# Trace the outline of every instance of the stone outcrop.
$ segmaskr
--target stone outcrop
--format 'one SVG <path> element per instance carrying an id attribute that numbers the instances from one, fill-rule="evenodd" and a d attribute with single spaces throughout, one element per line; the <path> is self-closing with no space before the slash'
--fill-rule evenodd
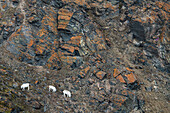
<path id="1" fill-rule="evenodd" d="M 142 109 L 144 101 L 135 93 L 140 90 L 141 80 L 139 73 L 156 73 L 161 72 L 166 74 L 169 73 L 169 25 L 169 2 L 165 0 L 157 1 L 121 0 L 123 1 L 115 0 L 1 0 L 0 5 L 0 47 L 4 52 L 1 59 L 9 59 L 0 61 L 0 76 L 2 80 L 0 80 L 0 86 L 3 86 L 0 90 L 0 112 L 17 112 L 22 111 L 31 112 L 35 110 L 39 112 L 68 112 L 129 112 Z M 32 86 L 30 92 L 22 92 L 18 87 L 23 81 L 30 82 Z M 63 89 L 69 89 L 73 95 L 71 99 L 63 99 L 61 92 Z M 47 84 L 54 84 L 57 88 L 56 95 L 45 91 Z M 157 85 L 154 85 L 155 91 L 157 91 Z M 150 91 L 152 91 L 152 88 L 144 88 Z M 19 69 L 22 68 L 19 73 L 15 68 Z M 26 69 L 23 65 L 29 66 Z M 150 80 L 148 75 L 146 78 Z M 22 101 L 18 100 L 22 97 Z M 145 71 L 141 72 L 142 68 Z M 15 103 L 20 101 L 20 104 Z M 4 57 L 6 53 L 7 58 Z"/>

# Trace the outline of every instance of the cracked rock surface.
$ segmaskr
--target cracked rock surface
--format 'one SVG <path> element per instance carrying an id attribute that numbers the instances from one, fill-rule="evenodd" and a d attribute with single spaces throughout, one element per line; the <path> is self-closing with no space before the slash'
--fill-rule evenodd
<path id="1" fill-rule="evenodd" d="M 0 112 L 23 113 L 28 112 L 43 113 L 41 112 L 52 113 L 63 113 L 67 112 L 84 113 L 127 113 L 162 112 L 166 113 L 170 110 L 169 105 L 169 90 L 170 56 L 169 51 L 170 45 L 169 22 L 170 2 L 166 0 L 152 0 L 150 1 L 144 0 L 57 0 L 1 0 L 0 3 Z M 30 90 L 21 90 L 20 86 L 26 82 L 30 83 Z M 69 90 L 72 94 L 71 98 L 63 96 L 63 90 Z M 56 86 L 57 92 L 49 92 L 48 85 Z"/>

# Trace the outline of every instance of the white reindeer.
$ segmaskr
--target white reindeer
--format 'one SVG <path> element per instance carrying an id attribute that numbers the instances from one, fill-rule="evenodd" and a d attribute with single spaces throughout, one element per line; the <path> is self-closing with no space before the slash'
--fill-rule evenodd
<path id="1" fill-rule="evenodd" d="M 25 88 L 28 88 L 29 91 L 29 83 L 24 83 L 21 85 L 21 89 L 25 90 Z"/>
<path id="2" fill-rule="evenodd" d="M 67 97 L 71 97 L 71 92 L 67 90 L 64 90 L 63 93 L 64 93 L 64 97 L 67 96 Z"/>
<path id="3" fill-rule="evenodd" d="M 49 91 L 53 90 L 52 91 L 52 92 L 56 92 L 56 88 L 54 86 L 50 85 L 49 86 Z"/>

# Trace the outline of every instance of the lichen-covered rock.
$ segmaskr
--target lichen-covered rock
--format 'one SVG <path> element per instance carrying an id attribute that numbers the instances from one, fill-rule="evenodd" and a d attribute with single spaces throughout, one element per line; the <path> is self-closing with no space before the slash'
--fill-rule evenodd
<path id="1" fill-rule="evenodd" d="M 58 10 L 52 7 L 47 7 L 45 5 L 41 7 L 36 6 L 40 8 L 34 13 L 32 9 L 24 10 L 21 7 L 21 11 L 16 10 L 16 18 L 17 22 L 13 25 L 20 23 L 17 29 L 15 29 L 15 32 L 11 34 L 14 30 L 10 31 L 9 33 L 4 31 L 3 34 L 3 38 L 7 40 L 8 44 L 7 45 L 7 49 L 16 56 L 16 58 L 23 62 L 34 65 L 44 66 L 51 69 L 57 69 L 55 70 L 61 69 L 62 65 L 65 64 L 72 68 L 79 67 L 82 63 L 82 56 L 89 54 L 89 53 L 104 50 L 106 49 L 106 44 L 101 32 L 97 27 L 95 23 L 90 19 L 84 11 L 79 9 L 76 5 L 71 6 L 67 5 L 63 7 Z M 25 4 L 30 4 L 26 2 Z M 44 12 L 43 14 L 40 12 Z M 2 29 L 4 29 L 2 25 Z"/>
<path id="2" fill-rule="evenodd" d="M 96 77 L 100 79 L 103 79 L 106 75 L 106 73 L 102 71 L 100 71 L 96 73 Z"/>
<path id="3" fill-rule="evenodd" d="M 134 76 L 134 71 L 128 68 L 126 68 L 126 72 L 123 76 L 117 69 L 114 69 L 113 77 L 114 77 L 120 81 L 121 82 L 126 83 L 130 84 L 128 83 L 133 83 L 137 81 L 137 79 L 135 75 Z"/>
<path id="4" fill-rule="evenodd" d="M 116 0 L 2 0 L 0 3 L 0 90 L 0 112 L 53 112 L 128 112 L 141 110 L 143 103 L 139 98 L 143 99 L 147 98 L 144 93 L 149 89 L 150 93 L 159 91 L 159 94 L 153 94 L 153 97 L 162 93 L 168 95 L 168 91 L 160 88 L 161 84 L 168 84 L 168 77 L 166 76 L 169 71 L 169 35 L 168 21 L 169 17 L 169 2 L 166 0 L 162 1 Z M 30 82 L 30 91 L 21 91 L 19 86 L 24 82 Z M 72 98 L 63 98 L 62 91 L 66 89 L 70 90 L 72 94 Z M 55 85 L 57 89 L 56 93 L 49 93 L 46 86 L 50 84 Z M 141 86 L 153 81 L 153 79 L 159 81 L 160 87 L 157 83 L 143 87 Z M 158 109 L 162 104 L 152 110 L 156 112 L 163 112 Z M 159 99 L 156 96 L 155 99 L 148 99 L 146 103 L 151 100 Z M 160 103 L 164 102 L 160 98 Z M 1 64 L 6 64 L 2 67 Z M 141 81 L 145 82 L 143 85 Z M 145 112 L 154 112 L 148 111 Z"/>

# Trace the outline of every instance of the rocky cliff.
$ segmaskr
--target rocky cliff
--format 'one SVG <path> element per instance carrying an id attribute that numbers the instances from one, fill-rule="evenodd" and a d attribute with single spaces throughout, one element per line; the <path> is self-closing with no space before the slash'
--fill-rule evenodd
<path id="1" fill-rule="evenodd" d="M 169 112 L 169 88 L 170 58 L 169 51 L 170 45 L 169 22 L 170 2 L 166 0 L 149 0 L 83 0 L 1 0 L 0 3 L 0 112 L 9 112 L 14 113 L 23 112 L 32 112 L 63 113 L 67 112 L 84 113 L 93 113 L 108 112 L 122 113 L 164 112 Z M 72 98 L 64 98 L 62 91 L 66 89 L 72 92 Z M 21 90 L 20 86 L 26 82 L 30 82 L 30 90 Z M 48 92 L 48 85 L 54 85 L 57 89 L 57 93 Z"/>

